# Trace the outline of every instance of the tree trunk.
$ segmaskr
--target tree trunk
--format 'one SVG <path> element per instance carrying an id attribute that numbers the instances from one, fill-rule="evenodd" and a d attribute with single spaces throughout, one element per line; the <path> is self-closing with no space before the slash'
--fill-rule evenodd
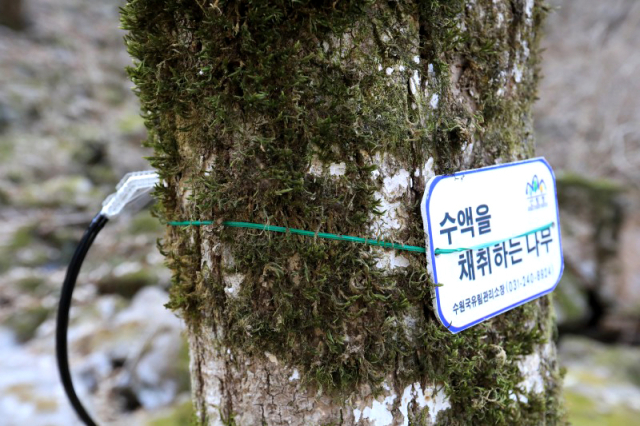
<path id="1" fill-rule="evenodd" d="M 561 381 L 556 363 L 553 315 L 549 298 L 541 298 L 453 336 L 438 322 L 431 304 L 432 283 L 424 255 L 302 236 L 223 227 L 221 221 L 251 222 L 424 245 L 420 203 L 426 180 L 434 175 L 527 158 L 534 154 L 531 108 L 536 93 L 539 31 L 546 9 L 535 0 L 330 1 L 326 2 L 136 0 L 122 10 L 128 48 L 138 62 L 129 71 L 137 87 L 155 155 L 152 160 L 167 184 L 157 191 L 159 216 L 166 220 L 214 220 L 214 226 L 169 227 L 161 247 L 174 274 L 169 307 L 178 311 L 187 323 L 191 350 L 193 397 L 201 423 L 247 425 L 554 424 L 563 420 L 559 399 Z"/>
<path id="2" fill-rule="evenodd" d="M 15 30 L 21 30 L 25 28 L 27 24 L 23 11 L 23 0 L 0 0 L 0 25 L 6 26 Z"/>

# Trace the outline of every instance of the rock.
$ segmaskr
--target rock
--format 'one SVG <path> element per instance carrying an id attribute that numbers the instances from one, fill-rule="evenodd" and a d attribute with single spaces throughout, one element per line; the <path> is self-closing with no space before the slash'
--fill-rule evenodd
<path id="1" fill-rule="evenodd" d="M 123 368 L 126 372 L 125 377 L 120 386 L 130 388 L 142 406 L 147 409 L 152 409 L 167 405 L 181 392 L 185 390 L 185 374 L 188 382 L 188 353 L 184 339 L 181 335 L 182 324 L 178 318 L 163 306 L 169 301 L 167 293 L 155 287 L 148 287 L 141 290 L 134 298 L 130 307 L 119 313 L 114 320 L 115 325 L 122 327 L 126 324 L 137 323 L 145 332 L 140 334 L 134 345 L 138 348 L 135 353 L 129 353 Z"/>
<path id="2" fill-rule="evenodd" d="M 133 297 L 138 291 L 144 287 L 158 283 L 158 277 L 154 272 L 153 267 L 143 265 L 138 262 L 126 262 L 113 269 L 112 273 L 104 277 L 97 282 L 98 291 L 102 294 L 117 294 L 129 298 Z"/>
<path id="3" fill-rule="evenodd" d="M 178 394 L 188 389 L 188 353 L 184 339 L 181 334 L 183 325 L 176 315 L 164 307 L 168 300 L 168 294 L 157 287 L 145 287 L 136 294 L 128 307 L 118 311 L 110 309 L 91 310 L 70 332 L 72 347 L 89 355 L 85 360 L 81 369 L 83 380 L 86 387 L 90 389 L 97 387 L 98 398 L 102 400 L 106 406 L 120 407 L 124 412 L 139 408 L 153 409 L 165 406 L 174 401 Z M 96 321 L 103 313 L 111 314 Z"/>
<path id="4" fill-rule="evenodd" d="M 562 240 L 565 262 L 565 274 L 558 288 L 556 300 L 561 322 L 566 321 L 582 321 L 594 327 L 618 304 L 616 297 L 616 288 L 620 279 L 620 262 L 619 255 L 621 248 L 620 230 L 624 221 L 626 209 L 623 197 L 623 187 L 607 180 L 592 180 L 573 174 L 565 174 L 557 176 L 557 184 L 562 232 Z"/>
<path id="5" fill-rule="evenodd" d="M 143 407 L 147 409 L 152 409 L 165 406 L 172 402 L 178 394 L 188 389 L 189 372 L 188 367 L 188 350 L 183 337 L 174 333 L 161 332 L 153 338 L 145 352 L 135 366 L 132 375 L 131 387 Z"/>
<path id="6" fill-rule="evenodd" d="M 559 358 L 561 363 L 567 370 L 565 378 L 565 394 L 570 421 L 577 425 L 599 425 L 603 424 L 618 425 L 635 424 L 640 415 L 640 367 L 638 363 L 640 356 L 640 348 L 620 345 L 605 345 L 588 339 L 573 337 L 565 337 L 559 343 Z"/>
<path id="7" fill-rule="evenodd" d="M 49 179 L 45 182 L 41 182 L 28 185 L 24 190 L 22 202 L 29 206 L 52 207 L 66 206 L 67 207 L 83 207 L 93 206 L 98 207 L 102 196 L 104 195 L 94 188 L 90 180 L 83 176 L 75 176 L 60 176 Z"/>
<path id="8" fill-rule="evenodd" d="M 6 320 L 5 325 L 14 332 L 17 340 L 21 343 L 28 341 L 34 336 L 37 329 L 47 318 L 51 310 L 41 306 L 37 306 L 24 311 L 16 311 Z"/>

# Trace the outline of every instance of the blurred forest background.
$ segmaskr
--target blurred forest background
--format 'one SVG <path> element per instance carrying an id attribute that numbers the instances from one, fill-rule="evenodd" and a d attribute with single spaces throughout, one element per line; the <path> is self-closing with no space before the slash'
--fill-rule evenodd
<path id="1" fill-rule="evenodd" d="M 0 425 L 68 425 L 77 422 L 60 385 L 54 357 L 55 312 L 65 268 L 86 226 L 124 172 L 150 168 L 144 158 L 151 153 L 140 145 L 146 133 L 125 67 L 131 64 L 122 39 L 118 12 L 123 0 L 23 0 L 22 10 L 6 7 L 12 0 L 0 0 L 0 354 Z M 545 156 L 557 173 L 566 268 L 563 279 L 554 295 L 560 330 L 559 353 L 566 370 L 565 385 L 569 418 L 575 425 L 640 424 L 640 194 L 640 0 L 552 0 L 541 68 L 544 75 L 535 109 L 538 155 Z M 123 424 L 162 425 L 185 424 L 190 417 L 188 354 L 179 319 L 164 308 L 170 276 L 155 245 L 164 230 L 147 211 L 121 218 L 106 227 L 92 249 L 78 281 L 69 333 L 71 363 L 82 399 L 100 420 Z"/>

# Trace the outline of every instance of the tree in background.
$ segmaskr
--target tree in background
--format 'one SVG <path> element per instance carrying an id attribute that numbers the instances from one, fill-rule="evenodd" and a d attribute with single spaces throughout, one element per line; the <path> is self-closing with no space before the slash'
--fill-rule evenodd
<path id="1" fill-rule="evenodd" d="M 553 312 L 546 296 L 453 336 L 437 321 L 430 296 L 434 285 L 427 271 L 425 256 L 349 243 L 223 227 L 222 220 L 268 224 L 421 245 L 425 239 L 419 206 L 426 180 L 434 175 L 527 158 L 534 154 L 531 107 L 536 95 L 539 34 L 546 7 L 535 0 L 332 1 L 328 2 L 134 0 L 122 10 L 129 51 L 136 60 L 129 72 L 137 88 L 155 155 L 152 160 L 167 185 L 157 190 L 162 220 L 214 220 L 215 226 L 169 227 L 161 248 L 174 274 L 169 307 L 178 311 L 187 323 L 190 344 L 193 397 L 200 422 L 212 424 L 264 425 L 355 424 L 554 424 L 561 421 L 560 380 L 555 354 Z"/>
<path id="2" fill-rule="evenodd" d="M 0 0 L 0 24 L 16 30 L 21 30 L 25 28 L 27 24 L 24 14 L 24 5 L 22 0 Z"/>

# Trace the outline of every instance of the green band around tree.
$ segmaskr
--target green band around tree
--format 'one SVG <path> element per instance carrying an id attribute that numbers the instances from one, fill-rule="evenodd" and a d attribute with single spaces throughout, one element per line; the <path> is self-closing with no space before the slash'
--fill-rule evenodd
<path id="1" fill-rule="evenodd" d="M 243 222 L 226 221 L 221 224 L 227 227 L 252 229 L 300 235 L 311 237 L 359 243 L 364 244 L 407 251 L 425 253 L 426 249 L 423 247 L 388 242 L 352 236 L 310 231 L 271 225 Z M 483 249 L 512 239 L 522 237 L 551 228 L 554 224 L 554 222 L 545 225 L 515 236 L 470 247 L 464 247 L 449 249 L 435 248 L 435 255 L 446 254 L 463 251 Z M 170 221 L 168 225 L 175 226 L 196 226 L 213 225 L 215 221 Z"/>

